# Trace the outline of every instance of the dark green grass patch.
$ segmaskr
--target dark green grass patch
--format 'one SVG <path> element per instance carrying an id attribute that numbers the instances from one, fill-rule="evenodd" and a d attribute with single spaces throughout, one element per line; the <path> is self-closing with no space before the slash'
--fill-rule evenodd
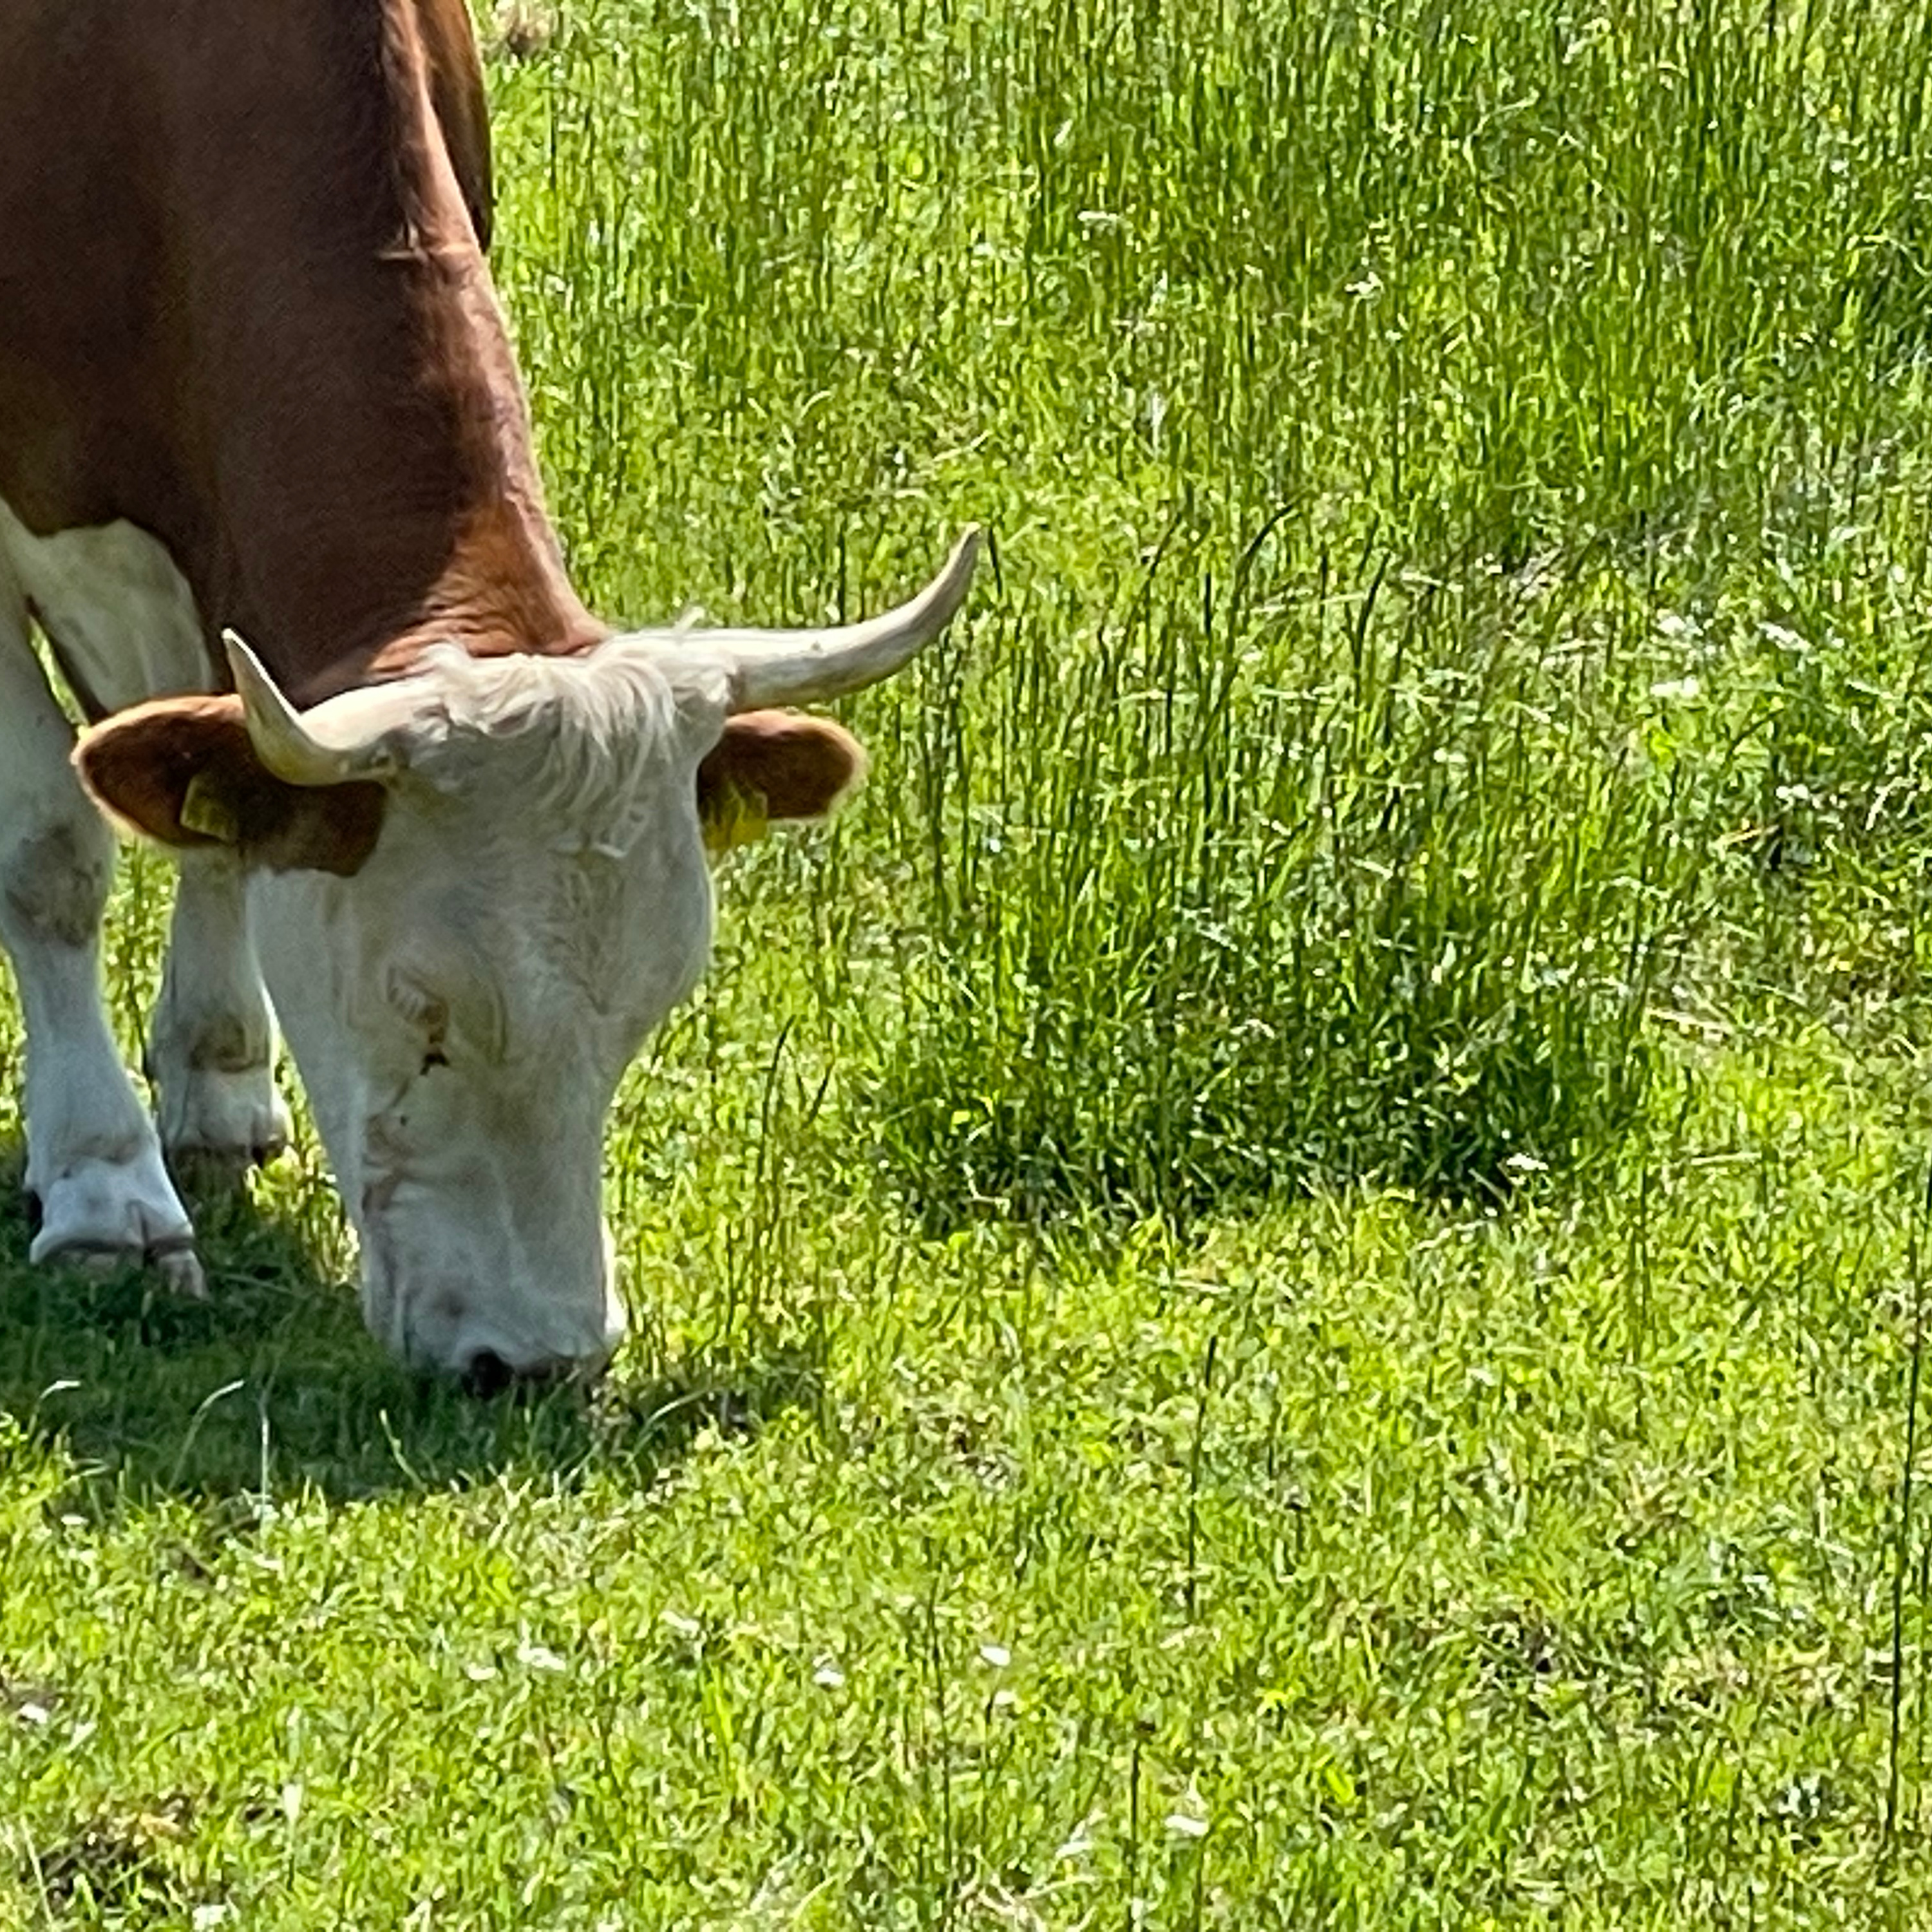
<path id="1" fill-rule="evenodd" d="M 910 1014 L 882 1048 L 877 1132 L 928 1211 L 994 1206 L 1035 1214 L 1095 1200 L 1173 1214 L 1369 1174 L 1430 1190 L 1495 1191 L 1610 1145 L 1642 1102 L 1651 1058 L 1646 1021 L 1681 956 L 1711 840 L 1710 796 L 1654 757 L 1636 723 L 1654 710 L 1642 674 L 1656 662 L 1640 599 L 1580 608 L 1558 589 L 1494 578 L 1454 589 L 1366 559 L 1360 581 L 1281 572 L 1256 560 L 1265 538 L 1236 557 L 1156 555 L 1090 640 L 1044 589 L 981 630 L 952 702 L 918 745 L 934 838 L 923 886 L 926 934 L 903 960 Z"/>

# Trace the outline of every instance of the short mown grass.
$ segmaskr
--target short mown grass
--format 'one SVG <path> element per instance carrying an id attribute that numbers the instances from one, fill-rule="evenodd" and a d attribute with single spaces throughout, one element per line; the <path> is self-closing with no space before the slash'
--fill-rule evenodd
<path id="1" fill-rule="evenodd" d="M 29 1270 L 18 1189 L 0 1192 L 0 1924 L 279 1928 L 1916 1926 L 1932 1908 L 1922 1342 L 1932 1250 L 1927 920 L 1932 169 L 1922 158 L 1932 22 L 1912 6 L 1120 0 L 553 0 L 487 17 L 502 194 L 498 254 L 559 520 L 583 588 L 615 619 L 856 615 L 915 585 L 969 519 L 998 540 L 968 614 L 913 673 L 850 706 L 875 776 L 835 828 L 733 859 L 716 969 L 628 1078 L 608 1139 L 608 1187 L 639 1333 L 598 1394 L 482 1405 L 391 1366 L 356 1317 L 352 1256 L 315 1143 L 204 1217 L 212 1303 Z M 165 868 L 127 866 L 108 972 L 131 1053 L 158 973 Z"/>

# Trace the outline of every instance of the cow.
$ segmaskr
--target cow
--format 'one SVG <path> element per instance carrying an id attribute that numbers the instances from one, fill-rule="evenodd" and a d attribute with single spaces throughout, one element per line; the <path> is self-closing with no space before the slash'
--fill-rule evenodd
<path id="1" fill-rule="evenodd" d="M 206 1292 L 178 1179 L 187 1166 L 238 1172 L 276 1153 L 290 1132 L 273 1065 L 285 1037 L 358 1241 L 362 1309 L 370 1330 L 408 1364 L 478 1380 L 597 1372 L 626 1328 L 601 1203 L 602 1130 L 623 1070 L 706 964 L 714 920 L 710 849 L 765 818 L 820 818 L 861 775 L 861 749 L 838 724 L 800 712 L 888 676 L 944 628 L 968 591 L 977 530 L 913 602 L 865 623 L 788 632 L 687 627 L 624 634 L 592 616 L 572 590 L 538 482 L 526 400 L 488 272 L 492 165 L 479 58 L 463 0 L 9 0 L 0 10 L 0 930 L 21 998 L 32 1262 L 146 1264 L 183 1294 Z M 115 859 L 114 821 L 171 850 L 179 879 L 147 1053 L 152 1118 L 113 1044 L 100 986 L 99 933 Z M 32 638 L 36 627 L 71 704 L 62 704 Z"/>

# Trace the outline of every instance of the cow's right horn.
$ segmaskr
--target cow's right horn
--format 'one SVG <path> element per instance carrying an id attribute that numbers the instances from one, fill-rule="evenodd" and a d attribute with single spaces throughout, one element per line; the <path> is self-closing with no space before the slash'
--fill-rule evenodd
<path id="1" fill-rule="evenodd" d="M 264 767 L 274 776 L 296 786 L 319 788 L 357 780 L 379 782 L 396 776 L 400 766 L 390 734 L 386 730 L 352 742 L 332 743 L 310 728 L 292 707 L 250 647 L 230 630 L 223 638 L 232 677 L 242 700 L 249 737 Z"/>

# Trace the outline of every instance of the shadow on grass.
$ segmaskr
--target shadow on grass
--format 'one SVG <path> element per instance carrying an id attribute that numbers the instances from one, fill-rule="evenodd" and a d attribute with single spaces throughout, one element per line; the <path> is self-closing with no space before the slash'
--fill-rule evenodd
<path id="1" fill-rule="evenodd" d="M 205 1304 L 179 1300 L 140 1270 L 103 1278 L 28 1265 L 30 1232 L 17 1149 L 0 1156 L 0 1408 L 34 1439 L 59 1444 L 78 1467 L 62 1506 L 107 1512 L 163 1494 L 209 1504 L 317 1492 L 334 1502 L 476 1486 L 508 1475 L 568 1484 L 599 1472 L 645 1487 L 707 1426 L 752 1433 L 769 1417 L 813 1402 L 818 1382 L 812 1365 L 794 1354 L 765 1360 L 695 1357 L 654 1380 L 615 1376 L 594 1392 L 570 1388 L 482 1400 L 451 1384 L 414 1376 L 391 1360 L 363 1328 L 352 1286 L 326 1278 L 298 1229 L 240 1197 L 196 1206 L 211 1295 Z"/>

